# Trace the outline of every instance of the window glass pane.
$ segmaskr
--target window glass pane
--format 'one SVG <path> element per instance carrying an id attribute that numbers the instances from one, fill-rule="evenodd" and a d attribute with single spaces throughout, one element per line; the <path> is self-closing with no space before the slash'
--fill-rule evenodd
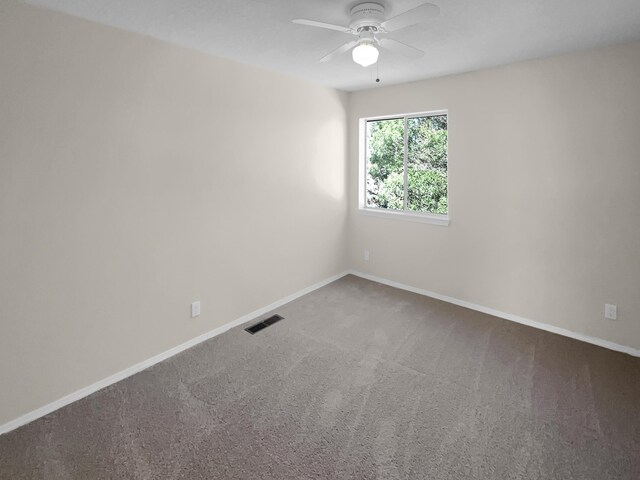
<path id="1" fill-rule="evenodd" d="M 407 168 L 408 172 L 407 201 L 407 210 L 426 213 L 443 214 L 448 214 L 447 203 L 447 115 L 434 116 L 411 118 L 407 119 L 408 139 L 408 147 Z"/>
<path id="2" fill-rule="evenodd" d="M 366 138 L 367 151 L 366 166 L 366 207 L 372 207 L 399 210 L 404 210 L 404 119 L 385 120 L 367 121 Z"/>

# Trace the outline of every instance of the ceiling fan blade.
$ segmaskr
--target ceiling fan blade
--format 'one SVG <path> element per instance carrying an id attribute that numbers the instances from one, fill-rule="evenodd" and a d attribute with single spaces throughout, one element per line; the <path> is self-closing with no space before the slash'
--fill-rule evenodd
<path id="1" fill-rule="evenodd" d="M 339 47 L 328 54 L 321 59 L 320 58 L 320 62 L 326 62 L 331 60 L 336 56 L 346 52 L 353 47 L 359 43 L 355 40 L 353 41 L 347 42 L 347 43 Z"/>
<path id="2" fill-rule="evenodd" d="M 426 3 L 419 6 L 394 17 L 382 23 L 381 25 L 384 30 L 388 32 L 394 31 L 413 25 L 420 23 L 428 19 L 433 18 L 438 16 L 440 12 L 440 8 L 436 5 L 430 3 Z"/>
<path id="3" fill-rule="evenodd" d="M 351 33 L 352 31 L 350 28 L 337 25 L 330 24 L 306 19 L 295 19 L 291 22 L 298 24 L 322 28 L 339 31 L 346 33 Z"/>
<path id="4" fill-rule="evenodd" d="M 377 40 L 381 47 L 385 48 L 394 53 L 398 53 L 410 58 L 418 58 L 422 57 L 426 53 L 423 51 L 393 39 L 389 38 L 382 38 Z"/>

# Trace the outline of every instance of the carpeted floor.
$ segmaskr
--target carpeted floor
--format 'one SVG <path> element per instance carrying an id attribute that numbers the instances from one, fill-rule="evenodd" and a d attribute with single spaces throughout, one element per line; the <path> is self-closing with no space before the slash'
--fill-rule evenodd
<path id="1" fill-rule="evenodd" d="M 621 354 L 350 276 L 277 309 L 286 319 L 252 336 L 239 327 L 28 425 L 0 437 L 0 478 L 85 479 L 129 478 L 144 479 L 561 479 L 601 480 L 640 479 L 640 359 Z"/>

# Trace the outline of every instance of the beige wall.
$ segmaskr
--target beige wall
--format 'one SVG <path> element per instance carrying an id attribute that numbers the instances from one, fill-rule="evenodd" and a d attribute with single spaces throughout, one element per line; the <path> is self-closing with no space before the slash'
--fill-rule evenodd
<path id="1" fill-rule="evenodd" d="M 4 0 L 0 12 L 0 425 L 36 408 L 346 269 L 346 95 L 332 90 L 66 16 Z M 202 316 L 191 320 L 189 307 L 192 300 L 202 301 Z"/>
<path id="2" fill-rule="evenodd" d="M 636 348 L 640 347 L 640 43 L 527 62 L 468 74 L 355 93 L 350 98 L 350 259 L 356 269 L 402 283 L 552 325 Z M 364 216 L 357 212 L 358 153 L 357 122 L 360 117 L 435 110 L 449 109 L 450 226 L 446 227 Z M 618 304 L 618 320 L 603 319 L 604 302 Z M 370 262 L 363 262 L 363 249 L 370 249 Z"/>

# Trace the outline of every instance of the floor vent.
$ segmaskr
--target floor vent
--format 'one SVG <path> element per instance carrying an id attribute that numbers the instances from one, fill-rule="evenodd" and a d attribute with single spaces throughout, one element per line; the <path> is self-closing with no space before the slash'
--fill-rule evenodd
<path id="1" fill-rule="evenodd" d="M 248 332 L 253 335 L 261 330 L 270 326 L 283 319 L 284 317 L 278 315 L 274 315 L 253 325 L 244 330 Z"/>

